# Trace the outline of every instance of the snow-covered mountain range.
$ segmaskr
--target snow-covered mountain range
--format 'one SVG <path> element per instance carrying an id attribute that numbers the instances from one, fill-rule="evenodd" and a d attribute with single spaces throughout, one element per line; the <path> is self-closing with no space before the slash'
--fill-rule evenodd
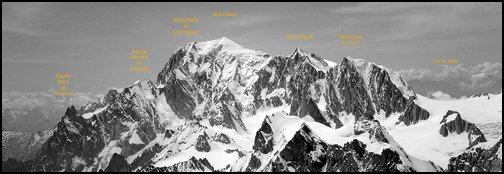
<path id="1" fill-rule="evenodd" d="M 245 48 L 224 37 L 216 40 L 190 43 L 176 50 L 158 75 L 156 82 L 140 81 L 119 90 L 111 90 L 103 97 L 79 108 L 69 107 L 54 131 L 32 159 L 9 169 L 20 171 L 235 171 L 384 171 L 501 171 L 502 149 L 502 94 L 472 97 L 464 100 L 448 101 L 433 100 L 416 94 L 411 86 L 392 70 L 365 60 L 346 57 L 338 64 L 299 49 L 287 56 L 272 56 L 263 52 Z M 485 152 L 484 156 L 471 158 L 472 151 Z M 466 161 L 471 161 L 470 167 L 464 167 Z"/>

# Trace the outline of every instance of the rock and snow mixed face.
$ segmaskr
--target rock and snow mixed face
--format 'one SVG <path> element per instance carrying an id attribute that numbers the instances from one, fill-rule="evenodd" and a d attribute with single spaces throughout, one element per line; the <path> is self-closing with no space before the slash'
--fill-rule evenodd
<path id="1" fill-rule="evenodd" d="M 269 171 L 314 172 L 332 172 L 341 171 L 345 172 L 368 171 L 379 171 L 383 172 L 402 171 L 436 171 L 441 169 L 432 163 L 414 158 L 410 156 L 400 147 L 380 124 L 376 121 L 362 120 L 352 125 L 346 125 L 339 129 L 332 129 L 319 123 L 314 121 L 310 121 L 294 116 L 289 116 L 284 112 L 280 112 L 266 116 L 261 127 L 257 132 L 254 144 L 253 153 L 245 157 L 245 167 L 242 163 L 237 164 L 245 168 L 238 168 L 238 171 L 245 169 L 245 171 Z"/>
<path id="2" fill-rule="evenodd" d="M 364 60 L 347 57 L 339 64 L 324 60 L 319 56 L 296 49 L 290 56 L 271 56 L 262 52 L 245 48 L 224 37 L 216 40 L 190 43 L 176 50 L 158 75 L 156 82 L 139 81 L 121 90 L 111 90 L 100 100 L 89 103 L 78 110 L 70 107 L 51 137 L 47 141 L 34 162 L 30 162 L 31 170 L 62 171 L 99 171 L 107 168 L 115 153 L 124 157 L 131 170 L 136 171 L 438 171 L 447 166 L 448 158 L 454 155 L 448 148 L 436 149 L 431 145 L 417 146 L 414 141 L 429 141 L 428 135 L 434 135 L 437 145 L 461 138 L 457 135 L 444 137 L 440 134 L 440 113 L 445 114 L 448 109 L 433 108 L 430 101 L 415 94 L 412 88 L 394 71 Z M 458 110 L 462 116 L 473 117 L 474 113 Z M 437 150 L 440 155 L 425 156 Z M 456 148 L 461 151 L 468 147 L 466 135 L 464 149 Z M 451 122 L 451 116 L 447 116 L 447 123 Z M 435 104 L 438 108 L 444 104 Z"/>

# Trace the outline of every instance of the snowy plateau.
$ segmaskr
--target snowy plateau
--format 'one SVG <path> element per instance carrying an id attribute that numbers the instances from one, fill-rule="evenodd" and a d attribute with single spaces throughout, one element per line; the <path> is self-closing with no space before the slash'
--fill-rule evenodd
<path id="1" fill-rule="evenodd" d="M 414 93 L 414 89 L 393 70 L 361 59 L 346 57 L 339 63 L 326 60 L 317 55 L 297 49 L 289 56 L 272 56 L 263 52 L 245 48 L 225 37 L 216 40 L 190 43 L 176 50 L 159 73 L 156 81 L 139 81 L 122 89 L 108 91 L 106 95 L 79 108 L 69 107 L 52 133 L 46 133 L 44 138 L 26 136 L 20 140 L 11 138 L 16 132 L 2 132 L 2 148 L 10 148 L 9 142 L 19 142 L 29 138 L 31 143 L 38 146 L 31 159 L 21 162 L 10 160 L 2 162 L 2 171 L 72 171 L 195 172 L 201 171 L 218 172 L 378 172 L 502 171 L 502 94 L 489 94 L 451 101 L 434 100 Z"/>

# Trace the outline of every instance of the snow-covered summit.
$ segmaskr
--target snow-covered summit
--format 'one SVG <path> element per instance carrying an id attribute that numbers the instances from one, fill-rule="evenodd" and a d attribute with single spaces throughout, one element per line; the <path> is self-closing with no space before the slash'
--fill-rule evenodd
<path id="1" fill-rule="evenodd" d="M 225 37 L 223 37 L 219 39 L 202 42 L 196 42 L 195 45 L 197 47 L 200 49 L 199 53 L 202 54 L 206 54 L 216 48 L 221 47 L 222 50 L 227 50 L 229 51 L 233 50 L 242 49 L 244 48 L 240 45 L 239 45 L 233 41 Z"/>
<path id="2" fill-rule="evenodd" d="M 310 65 L 318 71 L 320 71 L 327 72 L 330 67 L 326 61 L 320 57 L 314 54 L 310 54 L 298 48 L 296 48 L 294 52 L 292 54 L 290 58 L 299 63 L 300 62 L 305 63 Z"/>

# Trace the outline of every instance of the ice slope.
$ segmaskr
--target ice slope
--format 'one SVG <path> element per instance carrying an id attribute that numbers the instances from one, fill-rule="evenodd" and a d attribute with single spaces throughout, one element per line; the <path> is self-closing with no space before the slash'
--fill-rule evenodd
<path id="1" fill-rule="evenodd" d="M 490 100 L 485 97 L 465 98 L 467 99 L 453 100 L 448 101 L 431 99 L 419 95 L 419 101 L 421 106 L 425 108 L 429 111 L 435 116 L 444 115 L 448 109 L 457 111 L 460 113 L 462 118 L 470 122 L 477 124 L 481 124 L 493 122 L 502 122 L 502 93 L 496 95 L 494 94 L 489 94 Z"/>

